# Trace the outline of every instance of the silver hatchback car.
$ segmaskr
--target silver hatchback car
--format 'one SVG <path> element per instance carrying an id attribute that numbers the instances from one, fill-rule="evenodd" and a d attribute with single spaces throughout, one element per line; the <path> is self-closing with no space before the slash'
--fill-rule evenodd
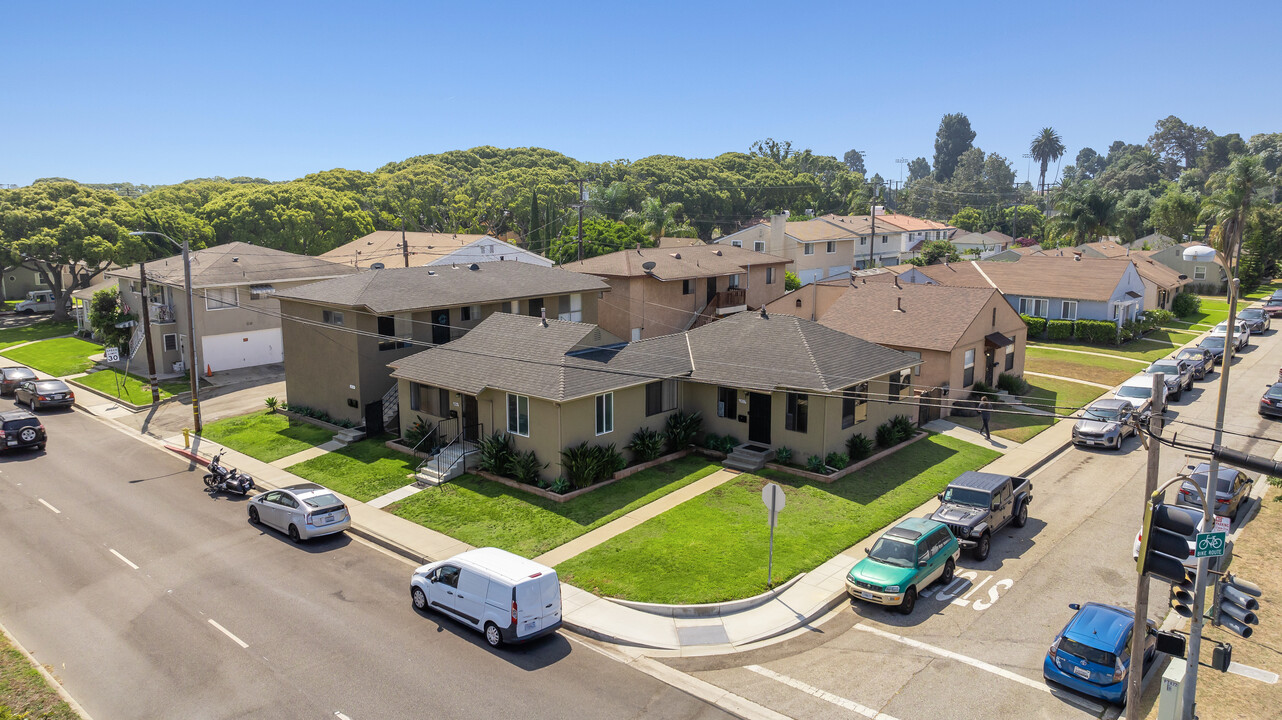
<path id="1" fill-rule="evenodd" d="M 346 505 L 328 489 L 315 483 L 301 483 L 258 494 L 248 501 L 248 517 L 253 524 L 261 523 L 286 533 L 295 542 L 345 531 L 350 527 L 351 519 Z"/>

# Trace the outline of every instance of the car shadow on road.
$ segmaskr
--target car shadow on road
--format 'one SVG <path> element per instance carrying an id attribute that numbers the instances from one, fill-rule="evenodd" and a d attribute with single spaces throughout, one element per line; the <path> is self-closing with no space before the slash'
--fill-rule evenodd
<path id="1" fill-rule="evenodd" d="M 244 521 L 252 528 L 258 531 L 260 535 L 274 539 L 284 545 L 297 548 L 310 554 L 318 554 L 330 552 L 347 547 L 352 543 L 352 539 L 347 532 L 340 532 L 294 543 L 286 534 L 264 524 L 253 524 L 246 515 Z"/>
<path id="2" fill-rule="evenodd" d="M 462 640 L 481 649 L 490 651 L 492 655 L 522 670 L 529 671 L 536 671 L 550 666 L 570 655 L 573 649 L 569 641 L 559 633 L 554 633 L 527 643 L 514 645 L 503 645 L 498 648 L 490 648 L 484 640 L 483 634 L 459 621 L 435 611 L 416 609 L 411 604 L 411 611 L 421 618 L 435 623 L 437 633 L 450 633 Z"/>

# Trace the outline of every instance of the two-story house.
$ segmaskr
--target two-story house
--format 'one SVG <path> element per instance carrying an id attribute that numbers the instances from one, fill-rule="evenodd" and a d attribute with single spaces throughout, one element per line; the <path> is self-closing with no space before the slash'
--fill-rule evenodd
<path id="1" fill-rule="evenodd" d="M 557 318 L 578 322 L 596 322 L 599 298 L 610 286 L 596 277 L 538 265 L 516 262 L 489 262 L 466 265 L 425 266 L 371 270 L 278 293 L 284 320 L 282 327 L 287 396 L 289 403 L 325 411 L 332 417 L 364 423 L 371 434 L 394 420 L 398 406 L 388 364 L 430 346 L 442 345 L 460 337 L 496 312 Z"/>
<path id="2" fill-rule="evenodd" d="M 283 362 L 281 307 L 275 294 L 293 287 L 356 273 L 353 268 L 322 259 L 234 241 L 190 253 L 195 332 L 189 329 L 183 258 L 179 255 L 146 263 L 148 290 L 143 300 L 140 265 L 106 271 L 106 277 L 117 281 L 122 302 L 139 318 L 129 350 L 132 357 L 144 343 L 141 303 L 148 302 L 153 347 L 159 372 L 182 372 L 189 361 L 188 338 L 196 337 L 197 371 L 219 371 Z"/>
<path id="3" fill-rule="evenodd" d="M 634 341 L 687 330 L 717 318 L 747 309 L 759 307 L 784 294 L 784 274 L 789 259 L 731 245 L 699 245 L 685 247 L 643 248 L 616 252 L 562 265 L 564 269 L 599 277 L 609 285 L 611 292 L 599 302 L 597 324 L 605 331 L 621 338 Z"/>
<path id="4" fill-rule="evenodd" d="M 552 261 L 538 254 L 491 236 L 484 235 L 449 233 L 407 232 L 396 230 L 385 230 L 371 233 L 321 255 L 325 259 L 363 269 L 374 269 L 431 265 L 468 265 L 475 263 L 494 261 L 515 261 L 551 267 Z"/>

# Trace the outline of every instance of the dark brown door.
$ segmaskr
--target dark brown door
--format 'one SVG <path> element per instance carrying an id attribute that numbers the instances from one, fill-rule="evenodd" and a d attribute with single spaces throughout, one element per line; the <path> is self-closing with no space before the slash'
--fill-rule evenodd
<path id="1" fill-rule="evenodd" d="M 715 296 L 717 291 L 716 288 L 716 277 L 707 278 L 707 293 L 706 302 L 711 302 Z"/>
<path id="2" fill-rule="evenodd" d="M 749 393 L 748 430 L 748 436 L 749 442 L 763 444 L 769 446 L 771 433 L 771 395 L 759 393 Z"/>
<path id="3" fill-rule="evenodd" d="M 986 351 L 985 360 L 985 382 L 992 387 L 994 381 L 993 372 L 995 365 L 995 351 L 991 348 Z"/>
<path id="4" fill-rule="evenodd" d="M 432 314 L 432 343 L 438 345 L 442 345 L 450 342 L 450 328 L 449 321 L 450 317 L 448 309 L 434 311 Z"/>
<path id="5" fill-rule="evenodd" d="M 475 396 L 463 395 L 462 410 L 462 422 L 465 439 L 471 441 L 475 441 L 479 439 L 480 430 L 478 422 L 478 411 L 477 400 Z"/>

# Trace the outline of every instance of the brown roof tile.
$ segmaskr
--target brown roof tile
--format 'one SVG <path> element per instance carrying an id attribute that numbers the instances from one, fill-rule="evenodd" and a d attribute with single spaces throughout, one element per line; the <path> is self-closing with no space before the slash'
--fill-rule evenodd
<path id="1" fill-rule="evenodd" d="M 190 259 L 193 287 L 210 287 L 308 280 L 321 280 L 354 274 L 356 269 L 318 257 L 307 256 L 240 242 L 233 242 L 191 252 Z M 147 262 L 147 272 L 149 280 L 175 286 L 185 285 L 184 266 L 181 254 L 160 260 Z M 140 280 L 139 265 L 107 271 L 106 277 L 121 277 Z"/>
<path id="2" fill-rule="evenodd" d="M 726 244 L 716 244 L 677 248 L 645 248 L 621 251 L 561 265 L 565 270 L 607 277 L 641 277 L 648 274 L 660 280 L 671 280 L 721 276 L 742 273 L 749 265 L 778 264 L 788 263 L 789 259 Z M 656 264 L 648 272 L 644 266 L 651 262 Z"/>

